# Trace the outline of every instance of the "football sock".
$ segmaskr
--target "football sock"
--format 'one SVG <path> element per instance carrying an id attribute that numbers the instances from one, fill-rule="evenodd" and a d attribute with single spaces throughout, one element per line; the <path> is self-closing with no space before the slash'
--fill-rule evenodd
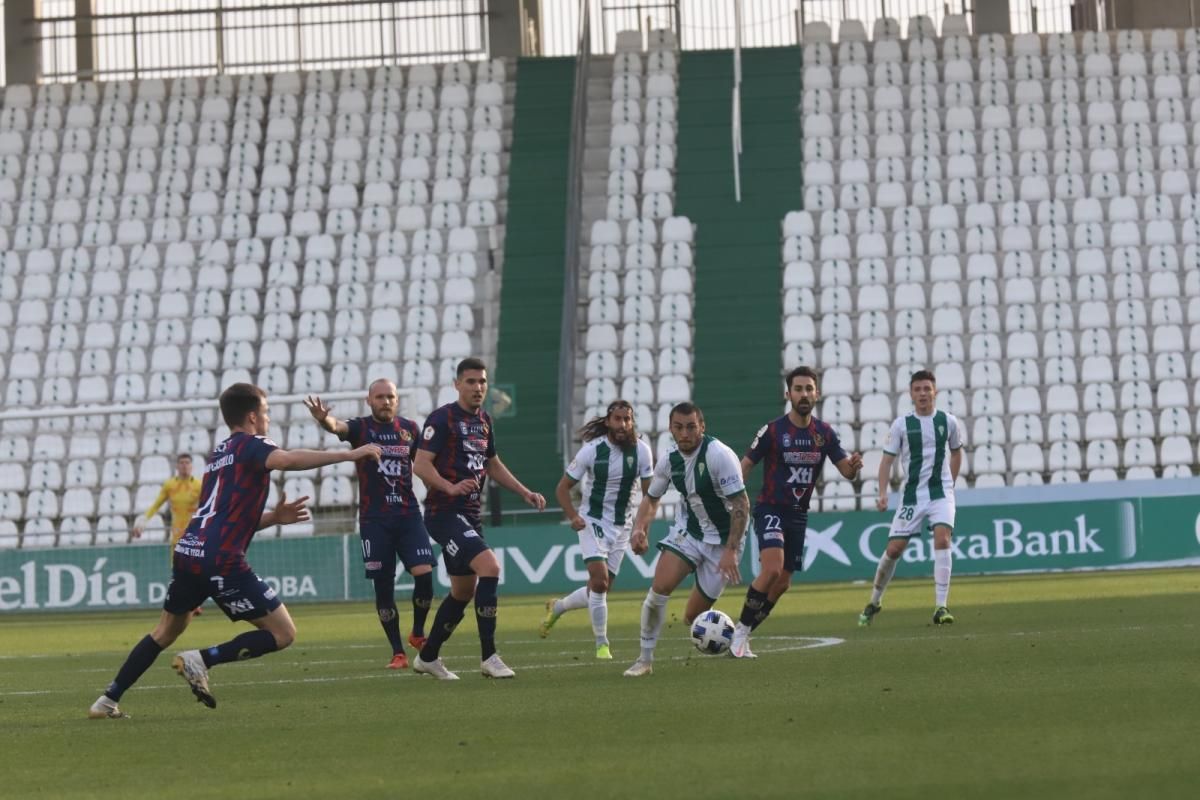
<path id="1" fill-rule="evenodd" d="M 762 610 L 757 616 L 757 620 L 750 625 L 751 630 L 755 629 L 763 623 L 776 605 L 776 601 L 772 601 L 768 599 L 764 603 Z"/>
<path id="2" fill-rule="evenodd" d="M 641 616 L 641 632 L 640 636 L 641 650 L 640 660 L 647 662 L 652 661 L 658 638 L 666 619 L 666 609 L 669 596 L 657 594 L 651 588 L 648 592 L 643 604 Z"/>
<path id="3" fill-rule="evenodd" d="M 435 615 L 434 622 L 425 645 L 420 652 L 420 657 L 423 661 L 431 662 L 437 659 L 442 645 L 451 635 L 463 617 L 469 600 L 459 600 L 449 593 L 442 602 Z"/>
<path id="4" fill-rule="evenodd" d="M 394 575 L 384 575 L 373 579 L 375 594 L 375 603 L 379 620 L 394 654 L 404 653 L 397 609 L 394 597 Z"/>
<path id="5" fill-rule="evenodd" d="M 945 606 L 947 602 L 951 577 L 952 565 L 952 551 L 948 549 L 934 549 L 934 572 L 935 594 L 935 607 Z"/>
<path id="6" fill-rule="evenodd" d="M 885 553 L 881 556 L 874 579 L 874 584 L 870 602 L 875 605 L 879 605 L 886 587 L 894 575 L 899 559 L 893 559 Z"/>
<path id="7" fill-rule="evenodd" d="M 554 601 L 553 606 L 554 613 L 560 615 L 567 611 L 589 607 L 589 591 L 586 585 L 579 588 L 570 594 Z"/>
<path id="8" fill-rule="evenodd" d="M 495 636 L 497 621 L 497 607 L 498 601 L 497 594 L 499 577 L 479 577 L 475 595 L 475 606 L 479 637 L 481 648 L 481 659 L 486 660 L 496 653 Z"/>
<path id="9" fill-rule="evenodd" d="M 747 588 L 746 598 L 739 619 L 740 623 L 751 629 L 755 628 L 765 619 L 768 612 L 764 612 L 765 605 L 768 601 L 766 593 L 758 590 L 751 585 Z"/>
<path id="10" fill-rule="evenodd" d="M 163 649 L 148 634 L 134 646 L 112 682 L 105 691 L 105 695 L 115 702 L 119 701 L 123 693 L 137 681 L 152 664 Z"/>
<path id="11" fill-rule="evenodd" d="M 220 664 L 260 657 L 278 649 L 274 635 L 270 631 L 258 629 L 240 634 L 230 641 L 199 651 L 206 668 Z"/>
<path id="12" fill-rule="evenodd" d="M 424 636 L 425 624 L 432 605 L 434 592 L 433 585 L 433 572 L 417 576 L 413 576 L 414 586 L 412 597 L 413 615 L 413 621 L 412 634 L 419 637 Z"/>
<path id="13" fill-rule="evenodd" d="M 607 632 L 608 610 L 606 592 L 590 592 L 588 596 L 588 606 L 596 645 L 608 644 Z"/>

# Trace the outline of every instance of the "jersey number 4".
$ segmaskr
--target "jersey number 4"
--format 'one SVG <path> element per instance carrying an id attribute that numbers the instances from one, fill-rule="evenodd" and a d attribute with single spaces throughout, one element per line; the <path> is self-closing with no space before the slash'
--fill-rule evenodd
<path id="1" fill-rule="evenodd" d="M 199 507 L 196 512 L 195 518 L 200 520 L 200 529 L 205 529 L 209 519 L 217 513 L 216 506 L 216 501 L 219 494 L 221 477 L 218 473 L 214 481 L 212 488 L 204 504 Z"/>

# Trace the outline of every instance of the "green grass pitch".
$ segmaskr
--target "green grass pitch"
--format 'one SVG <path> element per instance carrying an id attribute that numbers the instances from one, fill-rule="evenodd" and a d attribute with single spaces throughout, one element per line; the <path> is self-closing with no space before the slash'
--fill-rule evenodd
<path id="1" fill-rule="evenodd" d="M 164 655 L 121 703 L 132 719 L 88 721 L 85 711 L 112 676 L 130 646 L 151 627 L 154 612 L 62 616 L 6 614 L 0 618 L 0 793 L 5 797 L 159 797 L 694 798 L 698 797 L 1059 798 L 1195 797 L 1200 781 L 1200 658 L 1195 617 L 1200 571 L 1147 572 L 957 579 L 952 590 L 953 627 L 933 628 L 930 581 L 896 581 L 874 626 L 859 630 L 855 620 L 869 592 L 864 585 L 797 586 L 754 639 L 757 661 L 701 656 L 691 648 L 681 621 L 683 593 L 673 598 L 653 677 L 633 681 L 620 675 L 635 656 L 641 594 L 617 593 L 610 602 L 614 662 L 595 662 L 586 610 L 565 615 L 545 642 L 535 635 L 544 598 L 501 598 L 500 650 L 518 678 L 494 683 L 480 677 L 474 623 L 468 616 L 443 654 L 463 680 L 452 684 L 383 669 L 390 655 L 369 605 L 294 606 L 299 642 L 286 652 L 212 671 L 215 711 L 197 704 Z M 221 641 L 238 631 L 211 606 L 178 644 L 195 648 Z M 731 588 L 717 607 L 736 616 L 744 593 Z"/>

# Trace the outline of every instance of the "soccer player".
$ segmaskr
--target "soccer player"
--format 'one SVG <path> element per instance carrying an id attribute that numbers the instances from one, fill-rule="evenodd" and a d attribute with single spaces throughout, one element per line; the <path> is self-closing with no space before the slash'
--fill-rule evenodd
<path id="1" fill-rule="evenodd" d="M 661 553 L 641 613 L 641 656 L 623 673 L 627 677 L 640 677 L 652 674 L 654 651 L 666 617 L 666 607 L 670 594 L 690 573 L 695 573 L 695 584 L 685 608 L 684 619 L 687 624 L 717 601 L 726 585 L 740 582 L 739 562 L 749 519 L 749 502 L 737 456 L 729 447 L 705 433 L 704 415 L 697 406 L 686 402 L 676 405 L 669 414 L 669 427 L 675 445 L 659 457 L 647 490 L 639 506 L 630 542 L 635 549 L 647 545 L 647 530 L 661 498 L 672 484 L 681 496 L 674 527 L 657 546 Z"/>
<path id="2" fill-rule="evenodd" d="M 432 675 L 441 680 L 458 680 L 458 676 L 446 668 L 438 653 L 464 615 L 473 596 L 481 650 L 481 673 L 488 678 L 513 678 L 515 673 L 497 655 L 495 641 L 500 564 L 482 535 L 481 500 L 487 477 L 520 496 L 530 506 L 544 511 L 546 498 L 524 486 L 503 463 L 496 452 L 492 419 L 482 408 L 488 387 L 486 365 L 477 358 L 466 358 L 457 365 L 455 384 L 459 399 L 433 411 L 425 422 L 413 470 L 428 488 L 425 513 L 426 529 L 442 549 L 442 558 L 451 583 L 450 591 L 439 607 L 427 640 L 412 664 L 414 672 Z"/>
<path id="3" fill-rule="evenodd" d="M 646 494 L 654 459 L 648 445 L 637 437 L 632 405 L 624 400 L 616 400 L 607 407 L 605 416 L 591 419 L 580 431 L 583 444 L 557 485 L 556 496 L 572 528 L 577 532 L 588 574 L 588 583 L 567 596 L 547 602 L 547 614 L 538 631 L 544 639 L 559 617 L 568 610 L 588 607 L 596 645 L 596 658 L 606 660 L 612 658 L 607 632 L 607 592 L 618 574 L 628 543 L 635 487 L 640 480 L 641 494 Z M 577 510 L 572 502 L 571 489 L 586 477 L 583 510 Z M 648 549 L 643 542 L 639 553 Z"/>
<path id="4" fill-rule="evenodd" d="M 413 627 L 407 641 L 418 650 L 425 642 L 424 626 L 433 599 L 433 550 L 412 485 L 412 456 L 420 431 L 417 423 L 398 415 L 398 394 L 396 385 L 387 379 L 377 379 L 369 386 L 367 400 L 371 415 L 343 421 L 333 416 L 319 397 L 307 397 L 305 404 L 320 427 L 354 446 L 375 442 L 382 449 L 380 462 L 360 461 L 356 464 L 359 483 L 359 526 L 366 578 L 373 582 L 377 615 L 392 649 L 389 669 L 405 669 L 409 665 L 402 639 L 394 588 L 397 556 L 413 578 Z"/>
<path id="5" fill-rule="evenodd" d="M 789 589 L 793 574 L 803 568 L 803 554 L 809 503 L 826 458 L 833 463 L 844 478 L 852 481 L 863 467 L 861 454 L 846 455 L 833 428 L 812 415 L 820 396 L 818 375 L 811 367 L 801 366 L 790 371 L 785 379 L 786 393 L 790 408 L 788 413 L 761 428 L 740 463 L 744 479 L 758 462 L 763 462 L 764 482 L 754 509 L 754 526 L 759 548 L 760 573 L 748 588 L 744 605 L 733 636 L 730 653 L 739 658 L 755 658 L 750 646 L 750 633 L 764 622 L 783 594 Z"/>
<path id="6" fill-rule="evenodd" d="M 201 481 L 193 475 L 193 463 L 191 455 L 185 453 L 177 456 L 176 474 L 163 483 L 159 493 L 147 511 L 135 521 L 132 531 L 133 539 L 141 536 L 147 524 L 155 515 L 163 504 L 169 501 L 171 520 L 171 535 L 170 542 L 172 555 L 175 546 L 181 538 L 198 506 L 201 487 Z"/>
<path id="7" fill-rule="evenodd" d="M 255 658 L 288 647 L 295 638 L 294 622 L 274 591 L 253 572 L 244 555 L 257 529 L 310 519 L 304 496 L 289 504 L 283 496 L 274 510 L 263 514 L 272 470 L 307 470 L 343 461 L 380 460 L 380 447 L 371 443 L 349 451 L 282 450 L 267 437 L 270 418 L 266 395 L 258 386 L 236 382 L 219 396 L 222 415 L 231 432 L 212 452 L 205 468 L 200 507 L 174 551 L 173 574 L 157 627 L 134 646 L 111 684 L 89 709 L 89 718 L 120 718 L 126 716 L 117 706 L 122 696 L 189 625 L 191 610 L 211 596 L 231 621 L 249 621 L 256 629 L 205 650 L 187 650 L 174 657 L 171 665 L 189 685 L 197 700 L 214 709 L 217 703 L 208 685 L 208 669 L 218 664 Z"/>
<path id="8" fill-rule="evenodd" d="M 879 495 L 876 505 L 880 511 L 887 511 L 891 467 L 897 455 L 906 465 L 907 476 L 900 503 L 892 522 L 888 543 L 877 567 L 871 599 L 859 617 L 859 626 L 869 625 L 880 611 L 884 592 L 911 537 L 921 534 L 927 524 L 933 530 L 934 543 L 935 625 L 953 624 L 954 618 L 947 607 L 952 565 L 950 545 L 955 521 L 955 501 L 954 484 L 960 472 L 965 437 L 962 424 L 954 415 L 936 409 L 936 379 L 931 371 L 919 370 L 910 379 L 910 394 L 915 410 L 893 422 L 879 467 Z"/>

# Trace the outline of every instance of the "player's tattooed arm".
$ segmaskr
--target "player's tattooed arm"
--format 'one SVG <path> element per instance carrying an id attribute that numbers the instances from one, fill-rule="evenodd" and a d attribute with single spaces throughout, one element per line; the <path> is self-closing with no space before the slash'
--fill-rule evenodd
<path id="1" fill-rule="evenodd" d="M 725 548 L 720 561 L 719 568 L 726 580 L 731 584 L 736 584 L 740 582 L 740 572 L 738 564 L 741 548 L 748 526 L 750 509 L 749 498 L 746 492 L 742 491 L 738 494 L 727 498 L 730 506 L 730 529 Z"/>
<path id="2" fill-rule="evenodd" d="M 323 402 L 319 396 L 310 396 L 304 400 L 304 404 L 319 426 L 328 432 L 341 436 L 348 433 L 348 427 L 347 423 L 334 417 L 331 413 L 331 407 Z"/>
<path id="3" fill-rule="evenodd" d="M 578 482 L 567 475 L 563 475 L 556 487 L 555 496 L 563 512 L 565 519 L 570 523 L 573 530 L 578 531 L 583 530 L 586 524 L 575 507 L 571 495 L 571 491 Z"/>

